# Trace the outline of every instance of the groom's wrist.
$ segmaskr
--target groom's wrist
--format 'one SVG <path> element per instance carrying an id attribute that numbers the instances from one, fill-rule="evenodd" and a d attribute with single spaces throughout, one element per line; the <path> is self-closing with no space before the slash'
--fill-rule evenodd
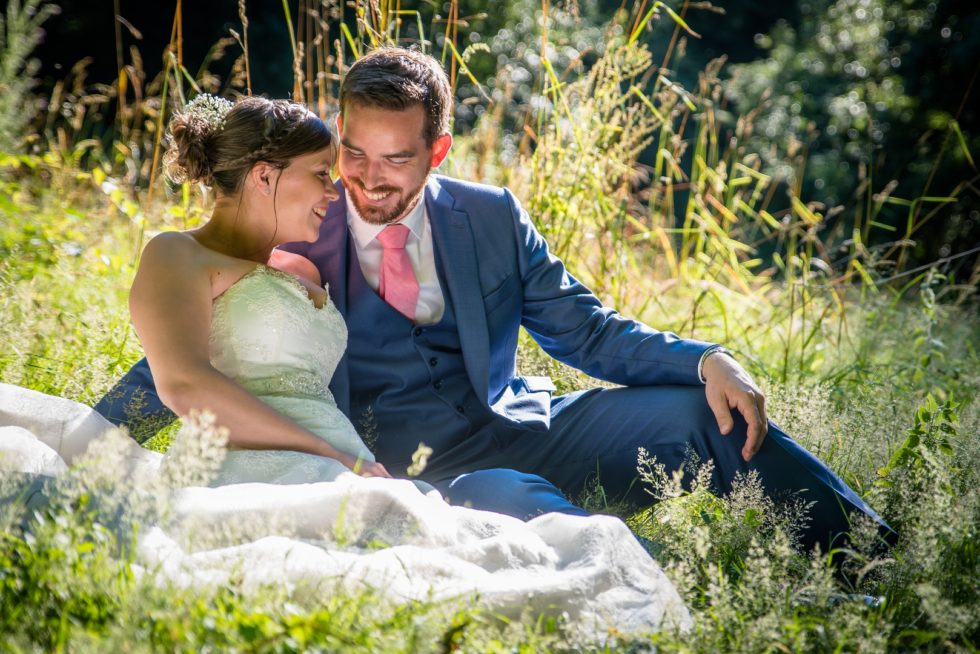
<path id="1" fill-rule="evenodd" d="M 731 352 L 722 346 L 717 345 L 710 347 L 704 351 L 698 363 L 697 372 L 698 377 L 702 384 L 707 383 L 703 373 L 704 365 L 711 356 L 722 354 L 732 357 Z"/>

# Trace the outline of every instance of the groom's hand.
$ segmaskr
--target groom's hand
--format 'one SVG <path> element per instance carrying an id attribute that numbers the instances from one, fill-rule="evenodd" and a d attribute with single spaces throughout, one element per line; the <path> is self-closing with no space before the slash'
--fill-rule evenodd
<path id="1" fill-rule="evenodd" d="M 734 425 L 731 409 L 736 409 L 741 413 L 747 424 L 747 438 L 742 450 L 742 458 L 748 462 L 760 448 L 768 430 L 768 421 L 765 409 L 765 396 L 738 362 L 726 353 L 720 353 L 708 355 L 701 370 L 705 380 L 706 399 L 716 419 L 722 434 L 726 435 L 730 433 Z"/>

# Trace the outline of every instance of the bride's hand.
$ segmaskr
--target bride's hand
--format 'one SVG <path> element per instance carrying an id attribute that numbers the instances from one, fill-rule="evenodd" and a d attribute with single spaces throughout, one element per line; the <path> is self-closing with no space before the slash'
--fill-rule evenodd
<path id="1" fill-rule="evenodd" d="M 357 470 L 358 474 L 364 477 L 376 477 L 391 478 L 391 476 L 382 464 L 377 462 L 370 462 L 362 461 L 360 464 L 359 470 Z"/>
<path id="2" fill-rule="evenodd" d="M 348 461 L 343 461 L 351 470 L 363 477 L 374 477 L 391 478 L 391 476 L 381 463 L 355 459 Z"/>

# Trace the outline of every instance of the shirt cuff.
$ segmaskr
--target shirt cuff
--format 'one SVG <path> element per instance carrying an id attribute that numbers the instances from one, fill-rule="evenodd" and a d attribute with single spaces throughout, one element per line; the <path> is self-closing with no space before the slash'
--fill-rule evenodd
<path id="1" fill-rule="evenodd" d="M 705 350 L 700 357 L 697 368 L 697 375 L 702 384 L 707 383 L 703 375 L 703 366 L 708 357 L 717 353 L 730 355 L 730 353 L 727 349 L 720 345 L 714 345 Z"/>

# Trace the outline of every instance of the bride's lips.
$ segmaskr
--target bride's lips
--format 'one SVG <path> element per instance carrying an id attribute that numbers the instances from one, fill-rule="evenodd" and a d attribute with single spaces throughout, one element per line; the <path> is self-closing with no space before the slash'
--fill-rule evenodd
<path id="1" fill-rule="evenodd" d="M 312 211 L 321 221 L 325 219 L 327 208 L 325 207 L 314 207 Z"/>

